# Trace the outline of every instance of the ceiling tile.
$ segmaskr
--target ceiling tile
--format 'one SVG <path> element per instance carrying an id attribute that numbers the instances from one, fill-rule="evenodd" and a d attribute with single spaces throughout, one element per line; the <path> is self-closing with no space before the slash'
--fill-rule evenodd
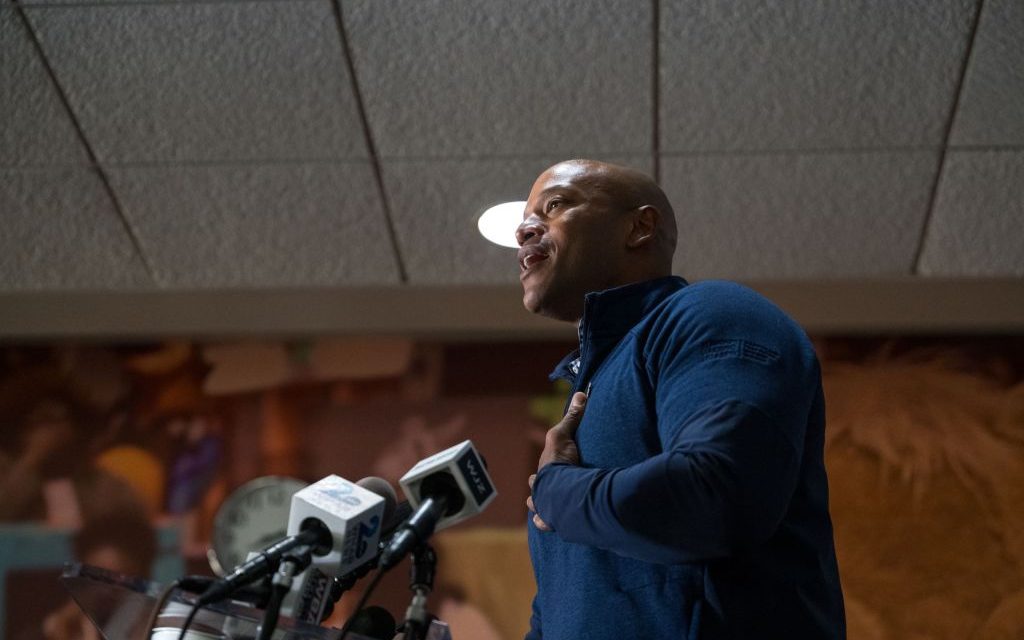
<path id="1" fill-rule="evenodd" d="M 677 212 L 679 239 L 675 262 L 676 272 L 694 278 L 722 277 L 758 280 L 777 278 L 807 279 L 909 274 L 938 158 L 933 152 L 896 153 L 784 154 L 737 156 L 670 157 L 662 159 L 662 183 Z"/>
<path id="2" fill-rule="evenodd" d="M 47 289 L 112 289 L 149 287 L 152 282 L 108 196 L 99 178 L 91 169 L 67 168 L 59 170 L 0 170 L 0 217 L 3 221 L 3 231 L 0 235 L 0 289 L 8 291 Z"/>
<path id="3" fill-rule="evenodd" d="M 115 163 L 254 159 L 347 159 L 368 157 L 331 4 L 323 1 L 295 0 L 287 2 L 182 3 L 30 8 L 25 10 L 39 31 L 44 50 L 69 93 L 69 99 L 101 161 Z"/>
<path id="4" fill-rule="evenodd" d="M 951 151 L 947 155 L 919 266 L 919 273 L 926 275 L 955 276 L 1024 276 L 1024 150 L 979 152 Z"/>
<path id="5" fill-rule="evenodd" d="M 112 171 L 112 180 L 126 214 L 131 221 L 162 285 L 171 288 L 315 286 L 398 283 L 395 257 L 389 241 L 372 170 L 366 162 L 344 164 L 298 164 L 123 168 Z"/>
<path id="6" fill-rule="evenodd" d="M 885 148 L 940 145 L 966 46 L 975 0 L 860 0 L 852 2 L 822 2 L 818 0 L 787 0 L 767 4 L 736 0 L 706 2 L 663 2 L 660 31 L 660 123 L 662 152 L 748 150 Z"/>
<path id="7" fill-rule="evenodd" d="M 85 165 L 89 162 L 85 149 L 78 138 L 68 114 L 29 37 L 29 33 L 17 11 L 8 8 L 0 10 L 0 113 L 4 121 L 0 129 L 0 166 L 51 165 Z"/>
<path id="8" fill-rule="evenodd" d="M 418 161 L 397 160 L 384 163 L 384 177 L 399 243 L 411 284 L 478 284 L 519 282 L 515 250 L 494 245 L 483 238 L 477 230 L 477 219 L 486 208 L 502 202 L 525 200 L 536 178 L 543 170 L 564 158 L 562 157 L 504 160 Z M 645 157 L 611 157 L 604 160 L 650 171 L 650 158 Z"/>
<path id="9" fill-rule="evenodd" d="M 424 0 L 410 3 L 391 0 L 343 0 L 344 19 L 369 120 L 378 150 L 383 157 L 433 157 L 568 154 L 594 155 L 643 152 L 652 150 L 652 25 L 651 3 L 631 0 L 561 0 L 539 3 L 529 0 L 498 2 L 483 0 Z"/>
<path id="10" fill-rule="evenodd" d="M 1024 145 L 1024 36 L 1024 3 L 1019 0 L 986 0 L 984 4 L 951 137 L 952 145 Z"/>

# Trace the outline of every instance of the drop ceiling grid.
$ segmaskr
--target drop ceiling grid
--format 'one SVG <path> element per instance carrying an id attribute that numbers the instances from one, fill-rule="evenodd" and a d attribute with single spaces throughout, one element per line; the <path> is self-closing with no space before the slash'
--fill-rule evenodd
<path id="1" fill-rule="evenodd" d="M 586 154 L 651 154 L 651 3 L 622 0 L 559 0 L 543 3 L 520 0 L 498 3 L 481 0 L 427 0 L 411 3 L 370 0 L 342 0 L 343 15 L 372 130 L 381 159 L 535 157 Z"/>
<path id="2" fill-rule="evenodd" d="M 0 205 L 4 231 L 0 236 L 0 290 L 96 290 L 149 288 L 154 284 L 125 230 L 95 170 L 85 168 L 39 169 L 0 170 Z"/>
<path id="3" fill-rule="evenodd" d="M 920 273 L 925 276 L 1024 277 L 1024 151 L 1005 149 L 982 151 L 952 150 L 948 152 L 941 179 L 941 184 L 920 261 Z"/>
<path id="4" fill-rule="evenodd" d="M 353 51 L 353 63 L 364 88 L 368 119 L 378 144 L 387 193 L 392 200 L 401 254 L 410 266 L 410 283 L 508 283 L 503 249 L 484 245 L 475 234 L 471 218 L 496 195 L 523 198 L 537 172 L 555 160 L 581 155 L 609 158 L 650 170 L 655 107 L 660 109 L 660 159 L 674 167 L 662 180 L 678 208 L 697 200 L 705 209 L 723 211 L 721 221 L 736 215 L 738 203 L 765 216 L 745 229 L 774 225 L 762 238 L 775 237 L 773 248 L 748 238 L 729 250 L 738 254 L 731 258 L 721 252 L 732 245 L 715 231 L 717 220 L 705 221 L 695 237 L 706 239 L 685 249 L 688 256 L 706 252 L 696 263 L 676 262 L 679 267 L 720 277 L 834 277 L 903 273 L 910 227 L 924 219 L 919 193 L 942 143 L 934 141 L 936 121 L 948 114 L 967 35 L 963 17 L 976 7 L 974 0 L 892 3 L 866 0 L 837 9 L 834 16 L 812 0 L 790 0 L 780 6 L 781 20 L 810 21 L 805 32 L 784 33 L 772 15 L 751 24 L 737 3 L 703 4 L 700 15 L 687 15 L 689 4 L 660 0 L 660 67 L 653 73 L 652 3 L 606 0 L 599 3 L 564 0 L 537 9 L 534 3 L 499 5 L 483 1 L 432 0 L 411 5 L 380 0 L 340 0 Z M 319 153 L 331 144 L 332 131 L 321 137 L 291 122 L 267 129 L 275 140 L 254 143 L 230 132 L 230 125 L 218 127 L 216 117 L 195 117 L 202 129 L 243 143 L 205 144 L 178 122 L 157 146 L 113 140 L 124 148 L 103 164 L 124 170 L 122 175 L 148 167 L 173 173 L 178 165 L 202 165 L 201 174 L 219 190 L 239 181 L 239 175 L 278 165 L 302 173 L 311 165 L 337 166 L 360 176 L 370 161 L 351 101 L 342 126 L 356 148 L 338 157 Z M 202 254 L 187 232 L 161 242 L 151 258 L 161 263 L 175 254 L 175 247 L 196 252 L 169 282 L 168 286 L 259 286 L 258 277 L 280 282 L 394 282 L 394 257 L 386 246 L 379 250 L 392 258 L 375 277 L 314 263 L 286 266 L 284 272 L 251 265 L 249 274 L 228 271 L 218 276 L 197 259 Z M 256 12 L 265 22 L 296 6 L 322 18 L 331 14 L 330 3 L 307 0 L 288 2 L 241 1 L 149 5 L 145 2 L 115 6 L 27 7 L 30 17 L 110 10 L 109 16 L 144 15 L 233 15 L 244 23 Z M 983 55 L 986 29 L 1002 27 L 1002 43 L 1015 27 L 989 15 L 1017 17 L 1011 0 L 985 0 L 976 54 L 971 58 L 961 110 L 975 109 L 972 79 L 976 65 L 1005 66 L 1005 53 Z M 691 58 L 685 63 L 706 67 L 710 76 L 686 85 L 703 103 L 691 111 L 666 76 L 677 71 L 681 50 L 724 40 L 736 32 L 744 35 L 729 46 L 708 46 L 712 61 Z M 344 77 L 334 84 L 345 94 L 351 87 L 335 27 L 320 25 L 320 51 L 331 49 L 331 68 Z M 81 37 L 77 44 L 64 42 L 57 57 L 73 75 L 86 81 L 110 62 L 91 70 L 76 68 L 77 56 L 89 59 Z M 215 217 L 236 216 L 210 224 L 237 225 L 254 203 L 238 192 Z M 700 83 L 739 85 L 753 83 L 749 95 L 724 95 L 725 106 L 712 118 L 704 112 L 724 90 Z M 78 24 L 66 18 L 49 20 L 64 33 L 109 32 L 118 25 Z M 134 194 L 130 199 L 134 218 L 152 220 L 163 204 Z M 573 76 L 573 57 L 581 52 L 610 69 L 617 81 L 609 81 L 591 59 Z M 312 209 L 344 228 L 358 218 L 330 209 Z M 924 247 L 930 267 L 924 273 L 954 273 L 941 269 L 941 250 Z M 813 54 L 834 43 L 853 45 L 848 58 Z M 278 234 L 280 227 L 262 228 L 262 236 L 286 238 L 282 246 L 295 246 L 301 235 Z M 581 30 L 587 33 L 582 48 L 568 52 L 559 45 Z M 679 188 L 692 182 L 679 167 L 703 177 L 703 183 L 692 187 L 699 198 Z M 762 185 L 764 203 L 741 201 L 751 196 L 749 181 Z M 454 168 L 462 162 L 487 162 L 483 173 Z M 801 60 L 812 70 L 810 74 L 783 73 Z M 853 227 L 858 223 L 881 232 L 879 238 L 869 238 Z M 1015 67 L 998 78 L 1010 78 L 1010 97 L 1016 96 Z M 281 35 L 278 45 L 287 52 L 296 46 L 291 36 Z M 842 243 L 801 252 L 804 243 L 838 242 Z M 1012 115 L 992 121 L 1013 133 Z M 468 232 L 454 231 L 455 218 L 469 220 Z M 275 208 L 286 211 L 288 198 L 269 198 Z M 737 76 L 752 59 L 768 70 L 759 74 L 756 66 Z M 495 90 L 474 110 L 469 107 L 487 89 Z M 654 105 L 651 87 L 659 81 L 661 101 Z M 622 96 L 609 94 L 609 87 L 624 94 L 634 99 L 623 108 Z M 825 106 L 813 114 L 798 99 Z M 827 62 L 840 67 L 838 78 L 830 77 Z M 579 116 L 567 124 L 555 116 L 566 113 Z M 876 220 L 878 210 L 892 212 L 890 220 Z M 294 25 L 310 23 L 292 20 L 292 33 L 308 33 Z M 789 197 L 781 192 L 789 184 L 798 187 Z M 346 246 L 332 233 L 325 234 L 337 246 Z M 175 29 L 187 41 L 188 30 L 179 25 Z M 274 103 L 268 110 L 281 113 L 283 103 Z M 943 202 L 944 175 L 936 201 Z M 516 45 L 523 42 L 533 47 L 522 53 Z M 962 254 L 949 262 L 971 263 Z M 140 50 L 160 43 L 139 41 Z M 832 212 L 832 218 L 819 216 L 821 207 Z M 685 32 L 697 39 L 693 42 L 677 37 Z M 721 173 L 735 159 L 731 176 Z M 453 237 L 465 248 L 450 249 Z M 673 147 L 677 139 L 698 141 Z M 84 86 L 76 79 L 71 95 Z M 201 41 L 216 49 L 217 42 L 209 39 Z M 980 105 L 991 100 L 981 91 Z M 284 215 L 281 226 L 295 223 Z M 110 39 L 94 35 L 92 43 Z M 334 201 L 344 212 L 350 205 Z M 940 236 L 928 232 L 927 243 Z M 135 107 L 121 114 L 130 119 Z M 874 192 L 863 185 L 877 182 Z M 269 180 L 283 189 L 278 177 Z M 188 207 L 204 206 L 193 199 Z M 914 118 L 910 109 L 922 106 Z M 318 250 L 329 243 L 312 243 Z M 866 175 L 845 174 L 856 169 Z M 735 230 L 724 224 L 725 235 Z M 124 178 L 116 186 L 126 190 Z"/>
<path id="5" fill-rule="evenodd" d="M 388 244 L 379 192 L 375 188 L 333 7 L 327 0 L 291 2 L 104 5 L 25 8 L 41 33 L 46 54 L 70 89 L 71 101 L 132 224 L 164 289 L 396 284 L 396 256 Z"/>
<path id="6" fill-rule="evenodd" d="M 179 289 L 304 287 L 324 287 L 354 285 L 390 285 L 399 283 L 395 257 L 388 240 L 378 193 L 368 161 L 343 165 L 322 163 L 212 166 L 136 167 L 115 168 L 111 172 L 113 184 L 119 193 L 127 216 L 145 241 L 150 259 L 161 275 L 165 287 Z"/>
<path id="7" fill-rule="evenodd" d="M 287 160 L 347 160 L 368 158 L 332 9 L 327 0 L 295 0 L 291 2 L 101 5 L 28 8 L 24 10 L 37 28 L 46 55 L 68 91 L 70 101 L 101 163 L 108 165 Z"/>
<path id="8" fill-rule="evenodd" d="M 0 166 L 9 167 L 53 166 L 88 166 L 89 160 L 56 90 L 36 52 L 22 18 L 16 10 L 5 8 L 0 10 L 0 102 L 0 112 L 3 116 L 4 123 L 0 130 Z"/>
<path id="9" fill-rule="evenodd" d="M 1024 19 L 1024 4 L 1016 0 L 984 0 L 970 57 L 967 62 L 963 86 L 928 226 L 924 231 L 918 269 L 923 276 L 1024 277 L 1024 133 Z"/>
<path id="10" fill-rule="evenodd" d="M 698 157 L 666 157 L 662 163 L 665 191 L 674 205 L 680 232 L 674 267 L 683 276 L 697 278 L 731 278 L 749 280 L 879 277 L 909 275 L 938 159 L 938 151 L 839 153 Z"/>
<path id="11" fill-rule="evenodd" d="M 763 278 L 837 278 L 912 274 L 919 241 L 924 237 L 934 188 L 975 24 L 977 0 L 892 3 L 876 0 L 837 4 L 790 0 L 767 7 L 726 1 L 711 3 L 662 2 L 660 33 L 660 142 L 663 185 L 684 206 L 684 225 L 676 262 L 677 268 L 708 277 Z"/>
<path id="12" fill-rule="evenodd" d="M 953 148 L 1024 148 L 1024 36 L 1024 3 L 1019 0 L 985 0 L 979 22 L 978 32 L 966 73 L 960 107 L 955 119 L 950 143 Z"/>
<path id="13" fill-rule="evenodd" d="M 5 78 L 3 95 L 11 101 L 0 110 L 9 117 L 0 146 L 0 158 L 15 162 L 0 185 L 0 212 L 8 229 L 3 289 L 61 289 L 79 287 L 103 289 L 152 286 L 156 278 L 120 208 L 103 170 L 95 164 L 95 157 L 70 109 L 63 88 L 57 84 L 51 65 L 41 54 L 38 37 L 24 13 L 9 5 L 0 14 L 0 24 L 4 32 L 0 72 Z M 57 154 L 52 143 L 59 138 L 67 153 Z M 79 167 L 77 171 L 70 170 L 66 164 Z M 28 184 L 35 193 L 25 193 Z"/>
<path id="14" fill-rule="evenodd" d="M 789 0 L 768 4 L 754 4 L 733 0 L 722 0 L 711 3 L 662 2 L 660 33 L 660 149 L 667 154 L 820 150 L 909 149 L 941 147 L 970 32 L 976 0 L 919 0 L 915 1 L 861 0 L 857 2 L 823 3 L 813 0 Z"/>

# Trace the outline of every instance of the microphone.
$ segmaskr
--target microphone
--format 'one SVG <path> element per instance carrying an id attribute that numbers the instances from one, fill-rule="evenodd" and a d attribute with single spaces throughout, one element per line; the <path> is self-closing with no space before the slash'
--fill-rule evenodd
<path id="1" fill-rule="evenodd" d="M 333 605 L 332 578 L 345 574 L 366 562 L 366 558 L 356 557 L 334 564 L 328 556 L 320 559 L 314 558 L 311 566 L 297 576 L 283 602 L 281 611 L 284 615 L 300 621 L 317 624 L 329 613 L 328 609 Z M 378 552 L 378 540 L 395 517 L 397 496 L 391 484 L 379 477 L 369 476 L 358 481 L 355 486 L 383 499 L 383 507 L 378 520 L 374 520 L 375 515 L 358 517 L 348 519 L 346 526 L 353 531 L 346 543 L 346 533 L 341 533 L 342 542 L 336 547 L 343 550 L 346 544 L 357 546 L 366 543 L 370 558 L 375 558 Z M 303 518 L 308 517 L 311 507 L 315 512 L 316 506 L 310 507 L 310 500 L 318 500 L 315 495 L 297 497 L 304 504 L 296 510 L 295 497 L 289 519 L 289 532 L 297 519 L 302 527 Z M 351 494 L 341 493 L 342 501 L 354 507 L 354 498 Z M 355 543 L 351 543 L 351 536 L 370 535 Z M 367 530 L 374 528 L 376 532 L 367 534 Z M 332 532 L 337 531 L 334 526 L 328 525 Z M 333 492 L 332 485 L 325 488 Z"/>
<path id="2" fill-rule="evenodd" d="M 368 638 L 380 640 L 392 640 L 396 632 L 396 621 L 390 612 L 380 606 L 369 606 L 356 613 L 349 630 L 350 633 L 358 634 Z"/>
<path id="3" fill-rule="evenodd" d="M 262 550 L 205 590 L 197 601 L 197 606 L 204 606 L 229 596 L 241 587 L 275 571 L 283 558 L 295 549 L 306 548 L 312 554 L 313 567 L 330 576 L 338 575 L 362 563 L 367 549 L 375 553 L 380 531 L 380 523 L 388 502 L 393 512 L 396 498 L 393 488 L 380 478 L 368 478 L 361 481 L 386 494 L 381 496 L 368 489 L 333 475 L 325 478 L 295 493 L 292 498 L 286 537 Z"/>
<path id="4" fill-rule="evenodd" d="M 385 518 L 385 523 L 382 529 L 381 538 L 383 542 L 389 539 L 400 526 L 404 524 L 412 516 L 414 509 L 408 500 L 403 500 L 397 504 L 390 519 Z"/>
<path id="5" fill-rule="evenodd" d="M 384 571 L 392 568 L 419 544 L 425 542 L 435 531 L 454 525 L 479 513 L 496 497 L 497 493 L 483 463 L 470 440 L 461 443 L 423 460 L 418 463 L 399 480 L 410 505 L 416 509 L 409 519 L 399 527 L 380 556 L 380 565 Z"/>
<path id="6" fill-rule="evenodd" d="M 333 603 L 340 599 L 345 592 L 353 588 L 358 580 L 366 576 L 369 572 L 378 567 L 381 551 L 387 547 L 394 532 L 408 520 L 413 513 L 413 507 L 405 500 L 397 504 L 390 518 L 385 518 L 381 533 L 377 551 L 371 559 L 344 575 L 334 578 L 329 597 L 330 601 L 324 609 L 324 617 L 328 616 L 333 608 Z"/>
<path id="7" fill-rule="evenodd" d="M 368 476 L 356 482 L 357 485 L 370 491 L 383 498 L 384 498 L 384 509 L 381 517 L 385 530 L 390 520 L 395 517 L 396 508 L 399 506 L 396 492 L 390 483 L 385 479 L 375 476 Z"/>
<path id="8" fill-rule="evenodd" d="M 325 553 L 315 554 L 312 566 L 331 576 L 341 575 L 360 565 L 375 554 L 380 535 L 387 499 L 368 489 L 348 481 L 335 475 L 331 475 L 299 491 L 293 496 L 287 531 L 291 535 L 296 535 L 307 528 L 321 526 L 331 533 L 331 544 Z M 386 482 L 378 478 L 367 481 L 375 485 L 379 482 L 387 486 L 388 497 L 394 506 L 394 491 Z"/>
<path id="9" fill-rule="evenodd" d="M 283 556 L 294 549 L 303 546 L 309 547 L 313 553 L 326 553 L 331 547 L 331 533 L 321 524 L 311 520 L 308 526 L 294 535 L 290 535 L 257 553 L 226 576 L 216 581 L 204 591 L 197 601 L 197 606 L 205 606 L 225 598 L 244 586 L 274 571 Z"/>

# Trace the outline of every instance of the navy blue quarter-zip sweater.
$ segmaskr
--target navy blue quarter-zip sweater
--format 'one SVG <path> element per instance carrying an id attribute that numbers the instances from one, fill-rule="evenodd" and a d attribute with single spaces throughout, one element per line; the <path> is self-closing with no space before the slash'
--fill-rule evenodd
<path id="1" fill-rule="evenodd" d="M 819 367 L 811 344 L 801 329 L 778 308 L 748 288 L 723 281 L 688 285 L 681 278 L 669 277 L 588 294 L 580 327 L 580 350 L 566 358 L 551 376 L 570 379 L 574 390 L 591 390 L 576 437 L 581 465 L 549 464 L 539 471 L 533 490 L 536 511 L 555 531 L 545 534 L 529 524 L 529 544 L 538 587 L 528 640 L 695 638 L 702 639 L 845 638 L 844 611 L 829 515 L 827 480 L 823 461 L 824 409 Z"/>

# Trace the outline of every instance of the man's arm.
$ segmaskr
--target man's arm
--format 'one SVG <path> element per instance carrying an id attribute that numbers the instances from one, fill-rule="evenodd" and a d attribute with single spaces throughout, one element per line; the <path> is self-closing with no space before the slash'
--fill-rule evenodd
<path id="1" fill-rule="evenodd" d="M 647 352 L 662 452 L 638 464 L 614 469 L 584 469 L 560 460 L 542 467 L 535 481 L 532 504 L 543 523 L 569 542 L 587 544 L 650 562 L 675 563 L 699 561 L 725 556 L 769 539 L 784 516 L 797 481 L 808 414 L 819 383 L 817 366 L 805 337 L 791 330 L 792 324 L 766 322 L 764 317 L 747 318 L 727 308 L 704 313 L 697 327 L 685 317 L 670 318 L 652 336 Z"/>
<path id="2" fill-rule="evenodd" d="M 636 465 L 617 469 L 587 469 L 563 463 L 552 463 L 539 470 L 534 487 L 534 499 L 540 519 L 567 541 L 595 546 L 645 561 L 668 564 L 699 561 L 729 555 L 738 549 L 762 543 L 774 532 L 786 510 L 797 479 L 798 463 L 795 450 L 768 418 L 756 408 L 732 401 L 716 403 L 694 415 L 690 426 L 710 436 L 702 442 L 684 440 L 663 453 Z"/>

